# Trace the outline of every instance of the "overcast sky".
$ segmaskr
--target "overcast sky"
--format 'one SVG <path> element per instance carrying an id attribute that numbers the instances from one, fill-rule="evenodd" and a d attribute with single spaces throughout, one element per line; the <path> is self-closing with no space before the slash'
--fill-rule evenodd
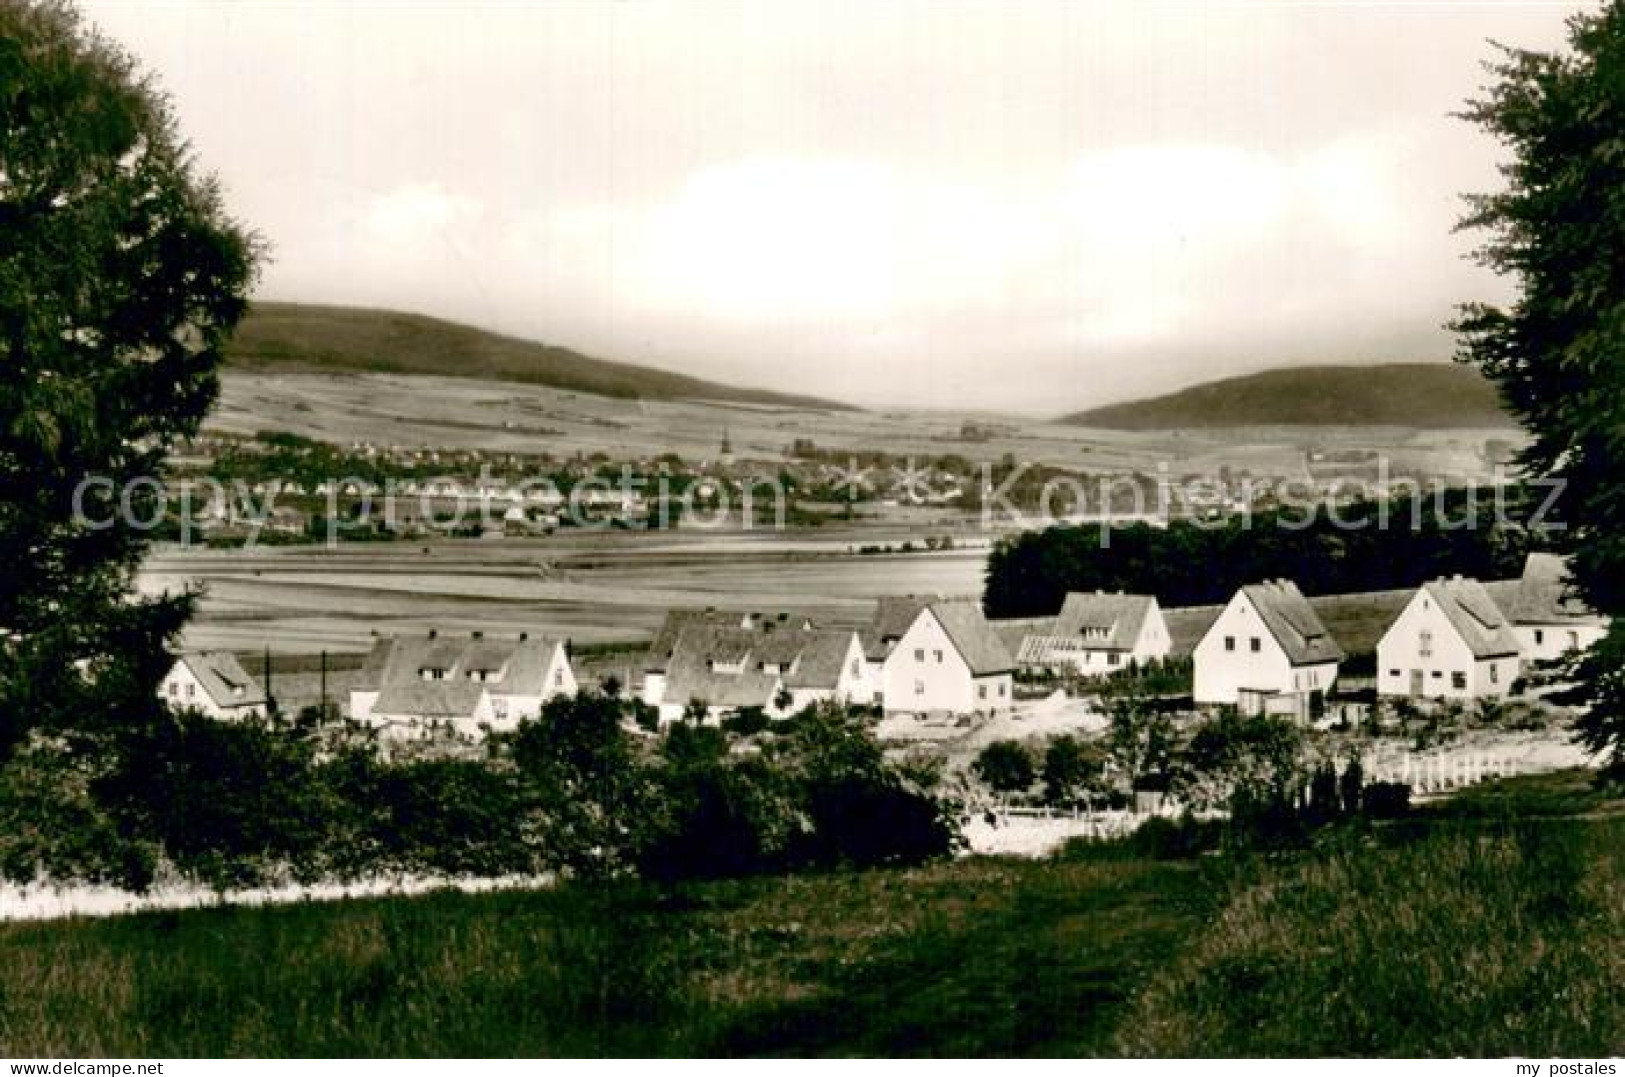
<path id="1" fill-rule="evenodd" d="M 1496 283 L 1460 258 L 1470 241 L 1451 235 L 1460 192 L 1494 186 L 1497 147 L 1449 114 L 1481 85 L 1487 38 L 1543 48 L 1559 44 L 1567 6 L 938 3 L 164 3 L 105 0 L 85 4 L 90 16 L 158 73 L 204 163 L 223 178 L 232 210 L 266 236 L 275 250 L 260 296 L 423 311 L 624 360 L 876 405 L 983 407 L 1050 413 L 1289 362 L 1446 359 L 1452 303 L 1498 294 Z"/>

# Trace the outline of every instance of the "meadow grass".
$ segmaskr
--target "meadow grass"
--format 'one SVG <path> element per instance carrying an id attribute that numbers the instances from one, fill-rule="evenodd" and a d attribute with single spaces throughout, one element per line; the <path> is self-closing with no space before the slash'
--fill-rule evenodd
<path id="1" fill-rule="evenodd" d="M 1046 863 L 973 859 L 915 869 L 707 883 L 664 890 L 638 887 L 384 899 L 257 909 L 234 908 L 0 927 L 0 1053 L 16 1056 L 841 1054 L 1546 1055 L 1618 1054 L 1625 1045 L 1625 822 L 1579 778 L 1511 780 L 1401 826 L 1335 832 L 1318 849 L 1269 861 L 1131 859 L 1114 850 Z"/>

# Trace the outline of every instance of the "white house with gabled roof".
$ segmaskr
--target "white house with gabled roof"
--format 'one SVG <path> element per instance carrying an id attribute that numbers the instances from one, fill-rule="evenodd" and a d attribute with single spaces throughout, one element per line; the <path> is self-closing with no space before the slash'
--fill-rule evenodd
<path id="1" fill-rule="evenodd" d="M 658 709 L 661 721 L 677 721 L 692 709 L 703 706 L 706 720 L 720 721 L 726 714 L 756 707 L 771 717 L 785 717 L 819 701 L 868 706 L 877 695 L 858 633 L 852 628 L 819 628 L 804 616 L 785 611 L 771 612 L 672 610 L 651 644 L 644 663 L 642 701 Z"/>
<path id="2" fill-rule="evenodd" d="M 1556 554 L 1535 553 L 1528 556 L 1508 615 L 1523 658 L 1529 662 L 1548 662 L 1560 659 L 1573 652 L 1587 650 L 1606 634 L 1610 623 L 1609 618 L 1592 610 L 1579 594 L 1571 578 L 1566 559 Z"/>
<path id="3" fill-rule="evenodd" d="M 1311 714 L 1315 698 L 1329 692 L 1335 683 L 1343 653 L 1297 585 L 1290 580 L 1280 579 L 1244 586 L 1236 592 L 1195 647 L 1193 696 L 1198 705 L 1234 705 L 1245 713 L 1279 713 L 1306 720 Z"/>
<path id="4" fill-rule="evenodd" d="M 538 716 L 546 702 L 558 696 L 573 696 L 579 690 L 565 640 L 523 632 L 516 638 L 493 638 L 478 632 L 466 637 L 447 637 L 433 629 L 425 635 L 379 639 L 368 656 L 350 694 L 350 716 L 390 735 L 413 737 L 444 730 L 477 739 L 489 732 L 513 731 L 522 720 Z"/>
<path id="5" fill-rule="evenodd" d="M 1507 696 L 1520 671 L 1520 647 L 1509 620 L 1479 580 L 1458 576 L 1433 580 L 1420 586 L 1377 644 L 1377 690 L 1381 696 L 1460 701 Z"/>
<path id="6" fill-rule="evenodd" d="M 251 717 L 262 718 L 267 715 L 267 696 L 261 683 L 248 673 L 232 653 L 224 651 L 201 651 L 181 654 L 160 683 L 158 693 L 161 700 L 175 710 L 196 710 L 213 718 L 225 720 L 238 720 Z"/>
<path id="7" fill-rule="evenodd" d="M 884 708 L 889 712 L 966 714 L 1003 712 L 1013 705 L 1013 673 L 1016 663 L 974 600 L 911 599 L 883 601 L 868 635 L 875 646 L 884 649 L 880 679 Z"/>
<path id="8" fill-rule="evenodd" d="M 1154 596 L 1097 591 L 1068 593 L 1061 610 L 1045 631 L 1029 633 L 1022 639 L 1017 659 L 1021 666 L 1068 670 L 1084 676 L 1103 676 L 1167 658 L 1171 647 L 1171 637 L 1158 602 Z"/>

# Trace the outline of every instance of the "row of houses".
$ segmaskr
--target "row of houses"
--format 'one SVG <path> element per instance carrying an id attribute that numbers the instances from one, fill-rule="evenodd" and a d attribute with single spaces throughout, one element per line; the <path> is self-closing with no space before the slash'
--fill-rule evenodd
<path id="1" fill-rule="evenodd" d="M 829 701 L 918 713 L 994 713 L 1012 706 L 1015 661 L 974 601 L 910 597 L 881 599 L 871 623 L 857 627 L 822 626 L 795 614 L 707 610 L 672 611 L 641 660 L 641 683 L 628 687 L 666 723 L 688 716 L 716 723 L 726 714 L 754 707 L 770 717 L 783 717 L 816 702 Z M 527 633 L 511 638 L 430 632 L 377 639 L 348 693 L 349 716 L 390 736 L 412 736 L 441 731 L 474 738 L 516 728 L 520 721 L 537 715 L 549 699 L 576 694 L 579 684 L 566 639 Z M 165 701 L 224 719 L 265 715 L 268 694 L 230 652 L 182 654 L 159 689 Z"/>
<path id="2" fill-rule="evenodd" d="M 913 596 L 882 598 L 869 622 L 856 626 L 821 625 L 793 611 L 682 610 L 669 612 L 626 689 L 668 722 L 691 716 L 713 722 L 745 708 L 780 718 L 821 700 L 882 708 L 891 714 L 995 714 L 1013 706 L 1016 669 L 1064 669 L 1083 677 L 1104 676 L 1168 659 L 1175 647 L 1167 619 L 1154 596 L 1094 592 L 1068 595 L 1057 617 L 1019 622 L 990 622 L 974 600 Z M 1465 701 L 1506 696 L 1527 666 L 1593 645 L 1608 625 L 1575 597 L 1562 559 L 1533 554 L 1515 586 L 1499 601 L 1482 582 L 1458 576 L 1428 581 L 1413 593 L 1376 645 L 1376 688 L 1384 696 Z M 514 728 L 553 698 L 579 690 L 567 640 L 543 634 L 449 636 L 431 632 L 377 639 L 349 692 L 349 715 L 379 730 L 405 736 L 439 729 L 470 737 Z M 1308 717 L 1337 681 L 1345 653 L 1296 584 L 1284 578 L 1242 586 L 1212 620 L 1192 649 L 1194 703 Z M 159 690 L 167 701 L 223 718 L 265 713 L 266 693 L 231 653 L 183 654 Z"/>
<path id="3" fill-rule="evenodd" d="M 1416 589 L 1376 644 L 1376 691 L 1385 697 L 1465 701 L 1508 696 L 1525 669 L 1588 648 L 1606 633 L 1608 620 L 1586 607 L 1576 594 L 1563 559 L 1546 553 L 1529 555 L 1521 577 L 1496 598 L 1482 581 L 1457 576 L 1432 580 Z M 1336 682 L 1346 653 L 1293 580 L 1277 579 L 1241 587 L 1206 628 L 1192 651 L 1194 702 L 1199 705 L 1234 705 L 1249 713 L 1270 712 L 1306 717 Z M 1021 665 L 1095 677 L 1170 657 L 1174 643 L 1160 607 L 1153 596 L 1097 593 L 1069 595 L 1056 618 L 1026 625 L 1016 652 Z"/>
<path id="4" fill-rule="evenodd" d="M 1461 702 L 1506 698 L 1525 670 L 1589 648 L 1607 632 L 1608 620 L 1588 608 L 1576 594 L 1563 559 L 1545 553 L 1528 557 L 1521 577 L 1497 599 L 1482 581 L 1457 575 L 1428 581 L 1415 590 L 1377 642 L 1375 688 L 1381 697 Z M 1335 682 L 1345 653 L 1294 583 L 1278 580 L 1241 588 L 1195 647 L 1193 695 L 1197 704 L 1234 704 L 1248 712 L 1270 711 L 1305 717 Z"/>

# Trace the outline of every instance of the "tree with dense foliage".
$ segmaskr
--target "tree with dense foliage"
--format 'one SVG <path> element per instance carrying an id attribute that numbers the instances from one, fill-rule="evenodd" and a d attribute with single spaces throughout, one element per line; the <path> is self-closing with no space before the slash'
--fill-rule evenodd
<path id="1" fill-rule="evenodd" d="M 585 693 L 572 697 L 558 697 L 545 704 L 537 718 L 523 722 L 513 738 L 513 752 L 539 844 L 552 867 L 591 877 L 609 877 L 629 870 L 649 821 L 648 812 L 656 800 L 651 774 L 641 765 L 630 736 L 622 725 L 623 708 L 619 701 L 599 694 Z"/>
<path id="2" fill-rule="evenodd" d="M 1165 787 L 1174 753 L 1174 732 L 1172 720 L 1166 712 L 1154 707 L 1142 694 L 1130 694 L 1110 699 L 1107 703 L 1109 724 L 1105 740 L 1105 749 L 1118 774 L 1126 781 L 1129 791 Z"/>
<path id="3" fill-rule="evenodd" d="M 1180 797 L 1201 810 L 1223 807 L 1238 793 L 1256 800 L 1278 795 L 1287 796 L 1295 792 L 1303 775 L 1301 731 L 1287 718 L 1265 715 L 1243 715 L 1228 707 L 1196 729 L 1180 758 L 1176 783 Z M 1338 796 L 1335 769 L 1326 795 L 1329 799 Z"/>
<path id="4" fill-rule="evenodd" d="M 1045 750 L 1041 770 L 1045 800 L 1052 804 L 1065 804 L 1081 796 L 1095 792 L 1103 780 L 1106 754 L 1097 741 L 1086 742 L 1070 735 L 1062 735 L 1051 740 Z"/>
<path id="5" fill-rule="evenodd" d="M 1561 484 L 1556 506 L 1579 591 L 1595 608 L 1614 617 L 1614 628 L 1573 670 L 1585 708 L 1579 731 L 1592 749 L 1611 752 L 1611 771 L 1625 778 L 1625 449 L 1625 208 L 1625 8 L 1618 3 L 1569 20 L 1568 49 L 1551 53 L 1505 48 L 1489 68 L 1496 81 L 1463 114 L 1511 151 L 1502 169 L 1507 185 L 1499 192 L 1471 196 L 1463 227 L 1487 234 L 1476 260 L 1514 282 L 1516 295 L 1507 305 L 1481 303 L 1464 306 L 1454 328 L 1460 335 L 1458 359 L 1477 365 L 1497 386 L 1532 438 L 1520 461 L 1529 472 Z"/>
<path id="6" fill-rule="evenodd" d="M 1000 540 L 990 555 L 983 606 L 990 617 L 1050 616 L 1058 612 L 1067 592 L 1100 590 L 1152 594 L 1166 607 L 1224 603 L 1243 584 L 1279 577 L 1294 578 L 1307 595 L 1408 588 L 1442 575 L 1460 574 L 1489 579 L 1517 576 L 1527 552 L 1542 541 L 1539 511 L 1543 497 L 1522 491 L 1442 490 L 1339 506 L 1335 514 L 1323 507 L 1285 507 L 1217 521 L 1174 520 L 1166 528 L 1139 522 L 1105 525 L 1061 525 Z"/>
<path id="7" fill-rule="evenodd" d="M 1024 792 L 1031 787 L 1037 776 L 1032 754 L 1020 743 L 1011 739 L 991 742 L 980 752 L 973 763 L 974 772 L 993 791 L 1006 794 Z"/>
<path id="8" fill-rule="evenodd" d="M 256 241 L 225 214 L 216 182 L 198 171 L 165 98 L 128 55 L 89 27 L 64 3 L 0 0 L 0 347 L 6 363 L 0 378 L 0 713 L 0 751 L 9 753 L 32 727 L 77 726 L 154 710 L 154 689 L 165 668 L 164 645 L 189 612 L 186 598 L 135 599 L 130 583 L 149 536 L 137 524 L 163 505 L 154 478 L 175 440 L 194 434 L 217 393 L 221 348 L 245 309 L 256 257 Z"/>

